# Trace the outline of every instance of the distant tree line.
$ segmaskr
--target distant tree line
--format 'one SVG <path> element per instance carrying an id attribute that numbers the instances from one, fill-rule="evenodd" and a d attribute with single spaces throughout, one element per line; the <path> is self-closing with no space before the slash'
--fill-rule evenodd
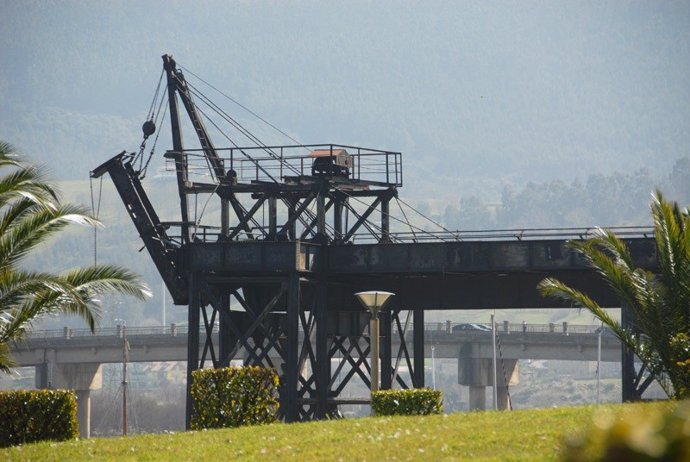
<path id="1" fill-rule="evenodd" d="M 479 194 L 461 197 L 457 202 L 449 204 L 445 207 L 442 218 L 446 227 L 459 230 L 525 228 L 611 226 L 649 225 L 648 205 L 653 190 L 658 187 L 669 197 L 682 204 L 690 204 L 690 156 L 677 160 L 669 175 L 656 177 L 644 168 L 630 174 L 616 173 L 609 175 L 596 174 L 588 176 L 584 182 L 577 179 L 569 183 L 561 180 L 544 183 L 531 182 L 521 188 L 506 186 L 502 192 L 500 203 L 491 202 Z"/>

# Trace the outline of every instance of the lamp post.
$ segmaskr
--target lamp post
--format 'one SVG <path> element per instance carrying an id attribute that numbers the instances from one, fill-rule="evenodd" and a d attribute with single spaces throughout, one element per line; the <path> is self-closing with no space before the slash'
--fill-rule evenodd
<path id="1" fill-rule="evenodd" d="M 496 331 L 495 314 L 491 314 L 492 347 L 493 351 L 492 358 L 492 365 L 493 393 L 493 404 L 494 410 L 498 410 L 497 380 L 497 361 L 496 338 Z M 524 322 L 523 325 L 524 328 Z"/>
<path id="2" fill-rule="evenodd" d="M 114 321 L 123 323 L 117 325 L 121 326 L 121 330 L 123 341 L 123 352 L 122 375 L 122 380 L 121 384 L 122 388 L 122 432 L 123 436 L 127 436 L 128 432 L 127 398 L 127 389 L 128 385 L 127 376 L 127 372 L 128 354 L 129 346 L 126 335 L 126 320 L 118 318 Z"/>
<path id="3" fill-rule="evenodd" d="M 357 293 L 355 295 L 362 305 L 369 310 L 371 315 L 370 324 L 371 354 L 371 393 L 379 390 L 379 382 L 380 378 L 379 365 L 379 323 L 378 314 L 379 312 L 394 293 L 381 291 L 366 291 Z"/>

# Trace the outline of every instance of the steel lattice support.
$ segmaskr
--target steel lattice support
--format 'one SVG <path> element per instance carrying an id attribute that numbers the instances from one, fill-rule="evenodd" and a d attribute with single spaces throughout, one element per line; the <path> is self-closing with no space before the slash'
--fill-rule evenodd
<path id="1" fill-rule="evenodd" d="M 199 316 L 201 307 L 200 298 L 198 275 L 192 272 L 189 277 L 189 298 L 188 321 L 189 330 L 188 333 L 188 347 L 187 378 L 187 382 L 186 386 L 187 390 L 186 415 L 185 420 L 187 429 L 189 429 L 191 424 L 193 409 L 193 402 L 191 398 L 192 373 L 200 367 L 198 358 L 199 352 Z"/>

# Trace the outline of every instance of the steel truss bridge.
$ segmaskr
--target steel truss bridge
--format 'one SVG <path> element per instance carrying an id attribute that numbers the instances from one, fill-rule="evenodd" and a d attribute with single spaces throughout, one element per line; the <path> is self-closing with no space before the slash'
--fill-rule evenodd
<path id="1" fill-rule="evenodd" d="M 557 301 L 544 299 L 536 291 L 536 284 L 549 275 L 586 291 L 603 306 L 618 307 L 622 304 L 566 244 L 567 240 L 587 238 L 592 230 L 584 229 L 451 232 L 445 228 L 433 233 L 410 223 L 402 206 L 402 220 L 392 213 L 403 181 L 401 153 L 337 144 L 273 146 L 263 144 L 186 79 L 181 67 L 168 55 L 163 56 L 166 91 L 155 94 L 152 109 L 167 102 L 173 147 L 163 155 L 177 179 L 180 216 L 172 221 L 161 221 L 142 184 L 149 161 L 143 162 L 144 147 L 160 114 L 152 114 L 144 127 L 144 140 L 138 154 L 124 151 L 93 170 L 94 179 L 108 173 L 176 305 L 188 305 L 188 389 L 192 371 L 205 366 L 225 367 L 244 350 L 244 364 L 271 367 L 281 372 L 281 410 L 286 421 L 324 418 L 337 413 L 339 394 L 350 380 L 360 380 L 368 387 L 372 383 L 368 357 L 371 345 L 366 334 L 369 317 L 352 294 L 367 290 L 384 290 L 397 294 L 381 314 L 381 388 L 424 386 L 424 329 L 412 330 L 412 342 L 408 342 L 408 325 L 424 326 L 424 310 L 447 310 L 560 307 Z M 652 269 L 656 268 L 656 252 L 650 229 L 622 228 L 617 230 L 629 246 L 637 264 Z M 628 354 L 624 362 L 624 399 L 639 397 L 644 387 L 643 373 L 634 371 L 633 358 Z M 231 146 L 216 148 L 206 127 L 211 125 Z M 402 363 L 409 368 L 411 378 L 404 381 L 394 368 Z M 337 372 L 346 365 L 351 368 L 346 380 L 336 383 Z M 183 132 L 195 134 L 196 146 L 184 146 Z M 187 394 L 187 423 L 193 413 L 193 403 Z M 236 137 L 250 139 L 251 147 L 240 147 Z M 183 129 L 181 108 L 188 114 L 188 125 Z M 224 122 L 236 135 L 230 136 L 221 129 Z M 393 335 L 399 348 L 393 352 Z M 337 357 L 342 365 L 332 366 Z"/>

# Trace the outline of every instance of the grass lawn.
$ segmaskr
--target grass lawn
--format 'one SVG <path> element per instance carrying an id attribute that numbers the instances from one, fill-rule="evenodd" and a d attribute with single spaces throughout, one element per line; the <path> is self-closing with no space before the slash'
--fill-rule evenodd
<path id="1" fill-rule="evenodd" d="M 587 406 L 505 412 L 488 411 L 423 417 L 366 418 L 291 424 L 282 424 L 221 430 L 94 439 L 59 443 L 48 442 L 0 450 L 0 460 L 17 461 L 69 461 L 226 460 L 259 461 L 294 460 L 305 461 L 320 460 L 347 461 L 416 460 L 537 461 L 558 460 L 564 438 L 587 426 L 595 407 Z M 604 406 L 615 411 L 630 406 L 676 406 L 672 403 L 662 402 Z"/>

